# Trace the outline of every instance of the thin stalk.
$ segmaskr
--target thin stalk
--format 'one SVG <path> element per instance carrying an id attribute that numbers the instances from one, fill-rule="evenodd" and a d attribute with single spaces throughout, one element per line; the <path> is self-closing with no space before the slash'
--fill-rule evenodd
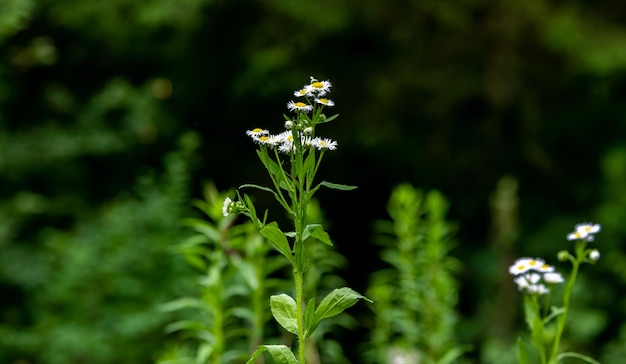
<path id="1" fill-rule="evenodd" d="M 568 280 L 564 290 L 563 303 L 564 311 L 557 321 L 557 329 L 549 362 L 549 364 L 556 364 L 556 358 L 558 354 L 560 342 L 564 329 L 570 304 L 571 297 L 575 280 L 576 280 L 580 263 L 584 257 L 585 242 L 578 242 L 575 249 L 576 253 L 575 259 L 570 256 L 570 260 L 572 263 L 572 269 L 570 277 Z"/>

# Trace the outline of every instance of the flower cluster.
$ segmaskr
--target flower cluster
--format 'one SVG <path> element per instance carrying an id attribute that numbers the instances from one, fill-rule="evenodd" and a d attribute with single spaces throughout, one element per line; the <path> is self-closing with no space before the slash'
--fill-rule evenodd
<path id="1" fill-rule="evenodd" d="M 330 107 L 334 106 L 334 102 L 330 99 L 324 98 L 330 91 L 332 84 L 328 81 L 319 81 L 311 76 L 310 82 L 302 88 L 294 92 L 294 96 L 303 98 L 303 101 L 289 101 L 287 105 L 288 110 L 296 113 L 295 118 L 285 116 L 286 120 L 284 126 L 286 130 L 278 134 L 271 134 L 267 129 L 257 128 L 247 131 L 246 134 L 259 144 L 271 148 L 277 148 L 279 152 L 288 153 L 294 152 L 298 142 L 300 146 L 307 148 L 315 148 L 320 151 L 325 150 L 335 150 L 337 147 L 337 142 L 331 139 L 325 138 L 315 137 L 315 126 L 320 123 L 330 121 L 322 112 L 324 107 Z"/>
<path id="2" fill-rule="evenodd" d="M 294 151 L 294 136 L 291 130 L 287 130 L 275 135 L 271 135 L 268 130 L 257 128 L 246 132 L 256 143 L 271 147 L 277 147 L 280 152 L 287 153 Z M 304 132 L 299 132 L 298 136 L 300 143 L 303 147 L 313 147 L 319 150 L 335 150 L 337 147 L 337 142 L 328 138 L 312 137 L 304 129 Z"/>
<path id="3" fill-rule="evenodd" d="M 514 282 L 517 284 L 519 290 L 532 294 L 545 294 L 549 292 L 548 285 L 563 283 L 564 279 L 560 273 L 556 272 L 554 267 L 549 265 L 543 260 L 539 258 L 519 258 L 509 269 L 510 273 L 515 276 Z"/>
<path id="4" fill-rule="evenodd" d="M 587 223 L 582 223 L 575 226 L 575 231 L 567 235 L 567 239 L 571 241 L 572 240 L 585 240 L 589 242 L 593 241 L 595 237 L 595 234 L 601 230 L 601 226 L 599 224 Z"/>
<path id="5" fill-rule="evenodd" d="M 230 198 L 228 197 L 224 200 L 222 208 L 222 213 L 224 216 L 228 216 L 231 214 L 237 214 L 244 210 L 245 210 L 245 206 L 243 202 L 239 201 L 234 201 Z"/>

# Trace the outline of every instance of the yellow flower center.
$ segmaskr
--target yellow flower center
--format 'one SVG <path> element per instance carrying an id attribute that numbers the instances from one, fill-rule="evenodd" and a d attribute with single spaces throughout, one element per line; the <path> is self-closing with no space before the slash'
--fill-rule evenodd
<path id="1" fill-rule="evenodd" d="M 530 260 L 529 263 L 530 266 L 532 266 L 536 265 L 537 262 L 534 260 Z"/>
<path id="2" fill-rule="evenodd" d="M 296 101 L 295 106 L 301 108 L 306 107 L 306 104 L 302 102 L 297 102 Z"/>
<path id="3" fill-rule="evenodd" d="M 318 100 L 320 101 L 319 102 L 323 104 L 328 104 L 328 99 L 322 98 Z"/>
<path id="4" fill-rule="evenodd" d="M 320 89 L 324 88 L 324 84 L 322 82 L 316 81 L 318 82 L 313 82 L 311 85 L 311 87 L 315 88 Z"/>
<path id="5" fill-rule="evenodd" d="M 260 128 L 256 128 L 251 131 L 254 133 L 260 133 L 264 130 Z"/>
<path id="6" fill-rule="evenodd" d="M 268 141 L 269 139 L 269 137 L 267 136 L 262 136 L 258 139 L 261 141 Z"/>

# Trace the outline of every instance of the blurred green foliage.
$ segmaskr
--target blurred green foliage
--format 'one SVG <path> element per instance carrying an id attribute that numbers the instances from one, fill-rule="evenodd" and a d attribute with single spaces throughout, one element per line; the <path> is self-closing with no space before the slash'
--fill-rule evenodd
<path id="1" fill-rule="evenodd" d="M 458 279 L 453 275 L 459 271 L 459 262 L 449 255 L 454 246 L 452 242 L 453 226 L 446 219 L 448 203 L 439 191 L 423 192 L 408 184 L 401 184 L 392 191 L 388 206 L 388 212 L 391 220 L 376 221 L 377 243 L 383 246 L 381 257 L 389 266 L 373 273 L 368 295 L 376 302 L 371 341 L 374 351 L 370 362 L 379 363 L 409 362 L 430 363 L 452 363 L 466 350 L 456 345 L 455 332 L 458 319 L 455 307 L 458 299 Z"/>
<path id="2" fill-rule="evenodd" d="M 342 1 L 165 0 L 88 2 L 77 0 L 4 0 L 0 2 L 0 356 L 1 362 L 88 363 L 146 362 L 155 359 L 165 339 L 160 329 L 174 318 L 154 314 L 155 305 L 193 292 L 188 284 L 195 274 L 166 250 L 185 235 L 179 224 L 196 192 L 207 178 L 224 190 L 263 174 L 243 133 L 252 124 L 281 126 L 280 116 L 294 81 L 312 76 L 332 79 L 341 121 L 327 135 L 339 141 L 339 151 L 326 161 L 324 175 L 360 187 L 338 200 L 332 192 L 320 197 L 339 252 L 348 259 L 342 276 L 361 292 L 369 273 L 383 265 L 366 227 L 383 217 L 390 189 L 404 180 L 425 189 L 439 189 L 451 201 L 450 218 L 459 223 L 457 255 L 464 264 L 459 304 L 459 342 L 476 343 L 475 360 L 501 359 L 508 348 L 497 340 L 515 337 L 522 324 L 504 277 L 510 259 L 526 254 L 548 255 L 568 243 L 554 239 L 579 221 L 592 220 L 603 225 L 600 262 L 583 273 L 572 314 L 581 324 L 569 328 L 572 344 L 609 364 L 624 362 L 626 339 L 626 256 L 624 252 L 626 203 L 626 107 L 623 101 L 626 81 L 626 7 L 621 2 L 568 0 L 559 2 L 486 0 L 368 2 Z M 517 182 L 514 226 L 490 213 L 488 197 L 505 174 Z M 357 328 L 350 339 L 365 342 Z"/>

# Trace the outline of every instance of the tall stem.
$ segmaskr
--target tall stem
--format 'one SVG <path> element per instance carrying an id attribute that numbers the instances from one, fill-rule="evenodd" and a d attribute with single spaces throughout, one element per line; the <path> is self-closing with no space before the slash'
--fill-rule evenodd
<path id="1" fill-rule="evenodd" d="M 579 242 L 576 246 L 576 258 L 570 259 L 572 263 L 572 269 L 570 277 L 565 287 L 563 299 L 563 306 L 564 310 L 563 314 L 558 317 L 557 324 L 557 331 L 555 336 L 551 355 L 548 364 L 555 364 L 559 349 L 560 342 L 564 329 L 570 305 L 571 294 L 572 294 L 574 283 L 576 279 L 580 263 L 584 257 L 584 243 Z"/>
<path id="2" fill-rule="evenodd" d="M 303 303 L 304 299 L 303 294 L 303 273 L 296 268 L 294 268 L 294 278 L 296 293 L 297 327 L 298 325 L 298 355 L 300 364 L 305 364 L 305 349 L 304 316 Z"/>

